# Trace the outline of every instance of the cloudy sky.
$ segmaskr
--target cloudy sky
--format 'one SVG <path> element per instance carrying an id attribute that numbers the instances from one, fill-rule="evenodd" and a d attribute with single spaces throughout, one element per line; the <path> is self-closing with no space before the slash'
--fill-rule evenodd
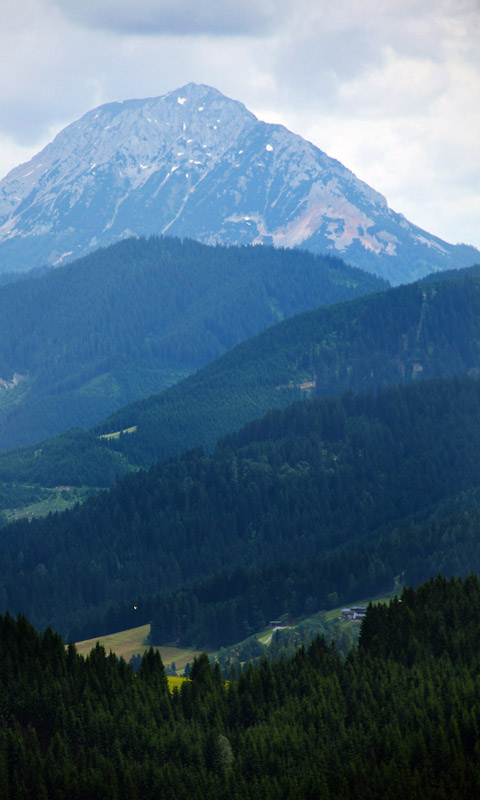
<path id="1" fill-rule="evenodd" d="M 480 0 L 262 0 L 46 0 L 0 0 L 2 69 L 0 73 L 0 177 L 41 149 L 59 130 L 95 106 L 110 101 L 161 95 L 191 81 L 209 84 L 243 103 L 262 120 L 281 123 L 317 145 L 387 197 L 390 206 L 417 224 L 448 241 L 480 244 Z"/>

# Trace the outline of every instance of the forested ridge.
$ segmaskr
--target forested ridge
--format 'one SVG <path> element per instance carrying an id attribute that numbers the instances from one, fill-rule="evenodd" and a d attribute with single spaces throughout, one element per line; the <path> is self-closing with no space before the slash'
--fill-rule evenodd
<path id="1" fill-rule="evenodd" d="M 455 374 L 477 374 L 480 367 L 480 279 L 475 268 L 458 274 L 386 291 L 297 315 L 240 344 L 183 381 L 161 393 L 128 406 L 88 432 L 72 431 L 34 446 L 0 455 L 0 479 L 53 485 L 66 483 L 107 486 L 134 466 L 145 466 L 199 445 L 212 451 L 218 438 L 275 407 L 285 407 L 297 398 L 335 394 L 350 388 L 356 392 L 367 388 Z M 108 440 L 97 437 L 134 427 L 136 432 Z"/>
<path id="2" fill-rule="evenodd" d="M 27 797 L 61 800 L 161 798 L 173 799 L 215 797 L 236 800 L 347 800 L 396 799 L 426 800 L 474 798 L 480 794 L 479 693 L 480 582 L 475 575 L 462 580 L 433 579 L 416 590 L 409 589 L 387 606 L 370 606 L 362 626 L 358 648 L 343 659 L 333 645 L 320 638 L 290 659 L 250 666 L 225 681 L 217 664 L 212 666 L 205 654 L 194 660 L 189 679 L 170 694 L 160 657 L 152 649 L 145 653 L 138 673 L 98 645 L 85 660 L 49 630 L 40 636 L 24 618 L 0 617 L 0 690 L 2 695 L 0 742 L 0 795 L 7 800 L 23 800 Z"/>
<path id="3" fill-rule="evenodd" d="M 315 256 L 304 251 L 278 250 L 271 247 L 211 247 L 187 240 L 154 238 L 126 240 L 43 274 L 0 287 L 0 378 L 8 384 L 0 386 L 0 449 L 30 443 L 73 426 L 87 427 L 130 401 L 159 391 L 258 332 L 280 320 L 304 310 L 384 288 L 386 283 L 334 258 Z"/>
<path id="4" fill-rule="evenodd" d="M 271 608 L 262 604 L 262 584 L 269 568 L 277 590 L 271 594 L 282 610 L 303 614 L 313 604 L 329 605 L 329 595 L 336 594 L 343 601 L 355 599 L 360 591 L 376 592 L 408 568 L 428 574 L 441 549 L 444 569 L 453 573 L 464 569 L 466 552 L 471 553 L 472 545 L 464 531 L 456 540 L 455 527 L 439 544 L 432 521 L 475 509 L 480 477 L 478 454 L 480 447 L 480 380 L 456 378 L 425 381 L 373 392 L 300 402 L 274 412 L 221 440 L 212 456 L 196 450 L 125 477 L 113 488 L 64 513 L 37 520 L 16 522 L 1 529 L 0 607 L 25 612 L 40 629 L 47 624 L 78 639 L 111 632 L 113 622 L 119 629 L 155 619 L 155 609 L 148 597 L 167 594 L 209 576 L 214 580 L 210 603 L 236 595 L 225 583 L 234 567 L 259 570 L 251 586 L 259 588 L 246 618 L 247 627 L 271 614 Z M 199 641 L 204 645 L 220 623 L 224 626 L 232 608 L 210 628 L 197 622 L 194 599 L 183 616 L 182 629 L 164 626 L 162 635 L 181 640 L 193 624 Z M 429 524 L 429 547 L 417 553 L 401 530 Z M 288 562 L 290 575 L 285 574 L 278 562 Z M 238 609 L 234 610 L 232 630 L 237 630 Z"/>
<path id="5" fill-rule="evenodd" d="M 108 423 L 85 433 L 75 431 L 0 459 L 3 478 L 27 477 L 40 483 L 47 467 L 51 481 L 113 485 L 67 512 L 0 527 L 0 731 L 0 797 L 10 800 L 28 798 L 150 798 L 346 798 L 470 798 L 480 795 L 480 655 L 480 581 L 480 524 L 480 281 L 474 270 L 463 276 L 447 276 L 297 316 L 242 345 L 158 398 L 125 409 Z M 160 656 L 150 648 L 137 671 L 99 646 L 84 660 L 59 637 L 78 640 L 151 621 L 151 642 L 214 649 L 234 644 L 283 614 L 294 620 L 391 589 L 394 582 L 416 586 L 427 579 L 418 589 L 408 588 L 389 605 L 369 606 L 357 649 L 347 654 L 319 638 L 287 659 L 280 645 L 265 659 L 225 674 L 204 655 L 194 661 L 188 680 L 170 694 Z M 134 425 L 139 429 L 112 442 L 97 436 Z M 34 486 L 3 488 L 27 499 L 39 492 Z M 170 457 L 145 469 L 129 471 L 158 457 L 159 452 Z M 179 443 L 196 445 L 178 456 Z M 269 412 L 253 420 L 262 403 Z"/>
<path id="6" fill-rule="evenodd" d="M 211 647 L 227 647 L 242 640 L 264 626 L 269 620 L 288 615 L 289 619 L 302 619 L 320 608 L 326 609 L 391 590 L 397 578 L 413 586 L 435 574 L 466 575 L 472 570 L 480 572 L 480 508 L 480 493 L 477 489 L 472 495 L 461 494 L 451 499 L 457 510 L 455 514 L 440 505 L 414 522 L 405 521 L 387 531 L 376 531 L 377 538 L 361 538 L 305 558 L 271 563 L 248 568 L 240 567 L 212 575 L 164 596 L 153 596 L 142 601 L 143 617 L 151 621 L 151 640 L 155 643 L 176 643 L 182 646 Z M 128 624 L 134 624 L 135 614 L 129 604 L 111 607 L 104 621 L 104 629 L 119 629 Z"/>

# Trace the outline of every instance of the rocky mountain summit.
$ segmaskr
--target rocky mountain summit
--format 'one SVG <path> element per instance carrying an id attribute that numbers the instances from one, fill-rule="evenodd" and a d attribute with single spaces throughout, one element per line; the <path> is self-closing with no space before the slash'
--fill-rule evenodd
<path id="1" fill-rule="evenodd" d="M 107 104 L 89 112 L 60 132 L 50 144 L 26 164 L 16 167 L 0 183 L 0 271 L 17 271 L 44 264 L 55 265 L 130 236 L 166 234 L 195 239 L 205 243 L 243 244 L 264 243 L 282 247 L 302 247 L 318 253 L 330 251 L 351 263 L 397 283 L 409 281 L 436 270 L 469 265 L 479 260 L 480 253 L 473 247 L 448 244 L 417 227 L 389 208 L 384 197 L 313 145 L 281 126 L 261 122 L 240 103 L 207 86 L 191 83 L 162 97 Z"/>

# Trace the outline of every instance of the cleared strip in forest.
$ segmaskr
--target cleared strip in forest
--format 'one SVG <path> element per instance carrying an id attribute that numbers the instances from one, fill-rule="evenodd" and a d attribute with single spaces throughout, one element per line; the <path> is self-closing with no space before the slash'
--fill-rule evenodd
<path id="1" fill-rule="evenodd" d="M 134 655 L 143 653 L 149 646 L 148 637 L 150 633 L 150 623 L 139 627 L 115 633 L 86 640 L 76 643 L 77 651 L 84 656 L 88 655 L 98 642 L 104 647 L 107 653 L 113 651 L 118 657 L 122 656 L 127 662 Z M 183 669 L 187 663 L 192 661 L 201 651 L 165 646 L 155 647 L 160 654 L 164 665 L 168 666 L 174 661 L 177 669 Z"/>

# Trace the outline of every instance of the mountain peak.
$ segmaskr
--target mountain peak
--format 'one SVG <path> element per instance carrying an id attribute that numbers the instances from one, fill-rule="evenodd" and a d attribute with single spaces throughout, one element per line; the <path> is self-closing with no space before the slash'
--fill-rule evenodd
<path id="1" fill-rule="evenodd" d="M 209 243 L 265 244 L 288 247 L 305 247 L 315 252 L 330 251 L 397 284 L 435 270 L 473 263 L 477 250 L 449 245 L 421 230 L 390 210 L 384 197 L 313 145 L 279 125 L 262 123 L 241 103 L 204 84 L 190 83 L 159 97 L 111 102 L 92 110 L 60 132 L 48 146 L 27 163 L 16 168 L 0 182 L 0 270 L 19 270 L 45 263 L 56 264 L 131 235 L 172 234 Z"/>

